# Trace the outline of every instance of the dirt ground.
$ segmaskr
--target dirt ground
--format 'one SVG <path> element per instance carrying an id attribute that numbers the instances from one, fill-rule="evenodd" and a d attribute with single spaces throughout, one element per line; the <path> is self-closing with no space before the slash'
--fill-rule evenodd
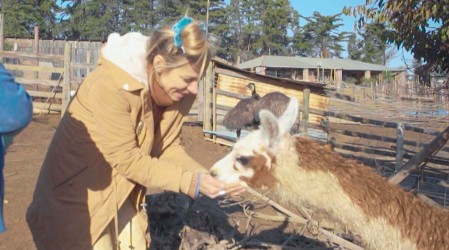
<path id="1" fill-rule="evenodd" d="M 201 198 L 194 202 L 187 196 L 155 190 L 151 190 L 148 200 L 148 213 L 150 217 L 150 229 L 152 240 L 152 249 L 286 249 L 333 249 L 333 245 L 325 240 L 322 234 L 318 233 L 315 225 L 281 221 L 283 214 L 274 209 L 268 202 L 247 193 L 232 199 L 226 197 L 218 200 Z M 25 220 L 26 209 L 31 199 L 39 171 L 48 146 L 60 119 L 59 115 L 35 115 L 30 125 L 16 137 L 14 143 L 9 149 L 6 155 L 5 178 L 5 198 L 4 209 L 6 224 L 8 229 L 6 233 L 0 234 L 0 249 L 20 249 L 29 250 L 36 249 Z M 183 142 L 188 153 L 204 166 L 209 167 L 228 152 L 230 148 L 207 141 L 203 139 L 201 127 L 185 125 L 183 129 Z M 336 235 L 357 244 L 357 239 L 347 233 L 337 225 L 327 222 L 318 214 L 314 214 L 314 219 L 320 218 L 323 224 L 330 223 Z M 281 203 L 285 207 L 298 214 L 297 210 Z"/>

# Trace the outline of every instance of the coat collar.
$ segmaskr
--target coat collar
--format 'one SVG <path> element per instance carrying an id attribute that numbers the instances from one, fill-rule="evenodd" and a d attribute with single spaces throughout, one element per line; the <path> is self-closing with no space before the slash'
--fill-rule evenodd
<path id="1" fill-rule="evenodd" d="M 148 76 L 147 69 L 146 50 L 147 42 L 149 37 L 143 35 L 137 32 L 131 32 L 121 36 L 117 33 L 113 33 L 108 36 L 107 42 L 101 50 L 101 56 L 131 76 L 136 80 L 144 85 L 148 86 Z"/>
<path id="2" fill-rule="evenodd" d="M 139 81 L 127 72 L 125 71 L 121 68 L 108 60 L 107 60 L 101 55 L 100 55 L 97 62 L 98 66 L 102 66 L 112 73 L 110 73 L 112 77 L 114 84 L 120 88 L 126 91 L 131 92 L 143 89 L 147 87 L 147 85 L 140 81 Z"/>

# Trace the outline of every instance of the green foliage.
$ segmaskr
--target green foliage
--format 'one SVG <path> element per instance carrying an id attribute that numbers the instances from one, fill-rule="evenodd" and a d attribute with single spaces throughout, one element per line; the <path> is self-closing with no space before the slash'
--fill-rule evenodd
<path id="1" fill-rule="evenodd" d="M 354 77 L 345 77 L 344 76 L 343 81 L 348 84 L 354 84 L 354 86 L 357 82 L 357 79 Z"/>
<path id="2" fill-rule="evenodd" d="M 222 40 L 224 35 L 229 32 L 229 28 L 227 24 L 228 15 L 227 8 L 223 0 L 209 0 L 209 16 L 207 21 L 207 5 L 206 1 L 197 1 L 201 4 L 199 8 L 191 5 L 189 9 L 194 9 L 196 10 L 195 14 L 197 18 L 206 22 L 208 30 L 207 32 L 218 36 L 219 35 Z M 224 58 L 227 53 L 225 49 L 224 51 L 225 45 L 221 44 L 218 49 L 217 53 L 220 57 Z"/>
<path id="3" fill-rule="evenodd" d="M 221 45 L 218 49 L 218 56 L 237 63 L 248 60 L 264 55 L 330 57 L 340 57 L 344 49 L 341 44 L 349 38 L 348 52 L 352 57 L 364 60 L 380 60 L 376 53 L 383 48 L 377 44 L 368 47 L 369 42 L 378 40 L 375 36 L 379 34 L 368 29 L 363 33 L 357 34 L 363 38 L 357 40 L 356 35 L 350 37 L 348 32 L 338 32 L 342 25 L 341 14 L 330 16 L 324 16 L 317 12 L 311 17 L 300 16 L 298 12 L 291 6 L 289 0 L 230 0 L 228 5 L 222 0 L 63 0 L 43 0 L 0 0 L 2 4 L 2 11 L 5 15 L 5 32 L 6 36 L 27 37 L 32 37 L 35 24 L 40 26 L 40 36 L 46 38 L 57 38 L 73 40 L 105 40 L 110 33 L 117 32 L 122 34 L 132 31 L 138 31 L 148 35 L 155 28 L 175 22 L 187 13 L 190 16 L 206 21 L 208 33 L 216 34 L 221 39 Z M 300 18 L 304 19 L 308 22 L 300 27 Z"/>
<path id="4" fill-rule="evenodd" d="M 60 23 L 61 32 L 61 36 L 73 40 L 79 39 L 86 40 L 90 40 L 105 39 L 110 31 L 114 30 L 113 26 L 116 22 L 117 18 L 113 18 L 114 3 L 109 0 L 104 1 L 98 0 L 85 1 L 81 0 L 62 0 L 63 4 L 67 4 L 63 10 L 62 19 Z"/>
<path id="5" fill-rule="evenodd" d="M 137 31 L 148 34 L 152 29 L 166 25 L 171 24 L 186 14 L 204 20 L 206 19 L 207 6 L 207 2 L 199 0 L 195 1 L 179 0 L 94 0 L 87 1 L 77 0 L 63 0 L 63 3 L 68 4 L 64 9 L 64 18 L 61 20 L 63 36 L 72 39 L 106 39 L 108 35 L 113 32 L 118 32 L 122 34 L 132 31 Z M 217 20 L 220 16 L 225 16 L 225 13 L 218 14 L 221 5 L 225 5 L 223 0 L 210 0 L 210 10 L 211 20 Z"/>
<path id="6" fill-rule="evenodd" d="M 123 11 L 121 20 L 120 29 L 117 31 L 122 34 L 131 31 L 139 31 L 144 33 L 148 33 L 154 26 L 158 24 L 158 19 L 155 10 L 154 1 L 138 1 L 129 0 L 123 1 L 121 9 Z"/>
<path id="7" fill-rule="evenodd" d="M 393 73 L 389 71 L 385 71 L 381 74 L 383 75 L 383 79 L 386 81 L 393 81 L 395 79 L 395 75 L 391 74 Z"/>
<path id="8" fill-rule="evenodd" d="M 8 37 L 30 37 L 34 36 L 34 27 L 39 25 L 40 37 L 51 38 L 55 36 L 57 32 L 56 27 L 56 22 L 55 13 L 57 13 L 59 9 L 54 0 L 42 0 L 38 1 L 34 0 L 3 0 L 1 2 L 1 11 L 4 15 L 4 35 Z"/>
<path id="9" fill-rule="evenodd" d="M 365 78 L 367 77 L 362 77 L 360 85 L 365 86 L 371 86 L 372 83 L 377 81 L 377 77 Z"/>
<path id="10" fill-rule="evenodd" d="M 396 44 L 398 47 L 402 47 L 413 53 L 415 59 L 426 61 L 425 67 L 429 69 L 440 70 L 447 72 L 449 68 L 449 0 L 367 0 L 365 5 L 347 8 L 343 10 L 345 14 L 358 17 L 359 26 L 363 26 L 367 23 L 376 22 L 384 24 L 392 31 L 383 39 L 388 42 Z"/>
<path id="11" fill-rule="evenodd" d="M 155 1 L 129 0 L 91 0 L 87 1 L 79 0 L 62 0 L 66 7 L 63 10 L 63 17 L 60 23 L 61 33 L 62 37 L 70 39 L 97 40 L 105 40 L 110 33 L 114 32 L 125 33 L 131 31 L 135 31 L 148 32 L 159 19 L 154 14 L 154 5 Z"/>
<path id="12" fill-rule="evenodd" d="M 308 22 L 303 27 L 295 31 L 294 38 L 294 42 L 292 46 L 294 51 L 303 56 L 310 56 L 315 57 L 330 58 L 334 57 L 341 58 L 341 54 L 344 50 L 341 44 L 344 41 L 348 39 L 349 33 L 345 32 L 338 32 L 339 28 L 344 25 L 342 24 L 341 14 L 330 16 L 323 16 L 318 12 L 314 12 L 312 17 L 302 17 Z"/>
<path id="13" fill-rule="evenodd" d="M 264 1 L 260 1 L 258 5 L 262 4 L 260 20 L 262 29 L 261 38 L 257 41 L 256 46 L 260 49 L 258 54 L 277 55 L 285 55 L 289 42 L 287 30 L 291 21 L 289 18 L 290 12 L 290 8 L 289 1 L 285 0 L 266 0 Z"/>
<path id="14" fill-rule="evenodd" d="M 386 50 L 387 46 L 384 40 L 387 32 L 383 24 L 375 23 L 369 23 L 359 29 L 356 36 L 354 33 L 349 36 L 348 45 L 348 50 L 349 58 L 356 60 L 365 62 L 370 63 L 386 65 Z M 360 38 L 357 40 L 357 34 Z"/>
<path id="15" fill-rule="evenodd" d="M 224 33 L 220 34 L 223 42 L 223 48 L 226 48 L 224 58 L 234 62 L 245 61 L 263 55 L 287 55 L 291 54 L 290 47 L 291 39 L 287 32 L 298 23 L 297 13 L 290 5 L 290 1 L 286 0 L 231 0 L 229 5 L 226 7 L 227 17 L 226 22 L 228 29 L 223 29 Z"/>
<path id="16" fill-rule="evenodd" d="M 362 54 L 361 45 L 359 40 L 357 40 L 357 37 L 355 33 L 351 33 L 348 38 L 347 50 L 348 54 L 348 58 L 352 59 L 353 60 L 358 60 L 358 61 L 362 60 Z"/>

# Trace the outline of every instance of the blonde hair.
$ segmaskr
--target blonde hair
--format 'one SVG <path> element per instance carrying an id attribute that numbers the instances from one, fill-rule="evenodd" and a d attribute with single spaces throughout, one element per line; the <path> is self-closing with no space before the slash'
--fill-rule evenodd
<path id="1" fill-rule="evenodd" d="M 210 34 L 208 36 L 203 29 L 204 24 L 196 20 L 193 21 L 193 22 L 185 26 L 180 35 L 182 42 L 182 47 L 175 46 L 174 41 L 175 32 L 173 31 L 171 26 L 166 26 L 162 28 L 155 30 L 150 37 L 147 44 L 147 62 L 151 65 L 156 55 L 162 56 L 166 62 L 165 68 L 175 68 L 190 63 L 194 68 L 199 70 L 201 77 L 215 53 L 215 46 L 218 41 L 216 37 Z"/>

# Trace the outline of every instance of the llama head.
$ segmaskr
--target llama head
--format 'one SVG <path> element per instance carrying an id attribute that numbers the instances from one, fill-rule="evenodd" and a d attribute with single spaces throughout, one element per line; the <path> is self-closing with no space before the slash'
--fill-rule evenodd
<path id="1" fill-rule="evenodd" d="M 220 160 L 215 163 L 211 170 L 211 174 L 221 181 L 226 183 L 235 182 L 241 180 L 250 186 L 258 188 L 263 187 L 272 187 L 275 182 L 275 180 L 271 173 L 274 164 L 276 159 L 275 157 L 279 150 L 281 140 L 285 135 L 289 134 L 290 129 L 295 122 L 298 114 L 298 101 L 295 97 L 290 97 L 290 101 L 287 108 L 281 116 L 277 119 L 269 110 L 261 110 L 259 114 L 261 124 L 258 130 L 253 131 L 243 138 L 235 143 L 233 148 L 230 153 Z"/>

